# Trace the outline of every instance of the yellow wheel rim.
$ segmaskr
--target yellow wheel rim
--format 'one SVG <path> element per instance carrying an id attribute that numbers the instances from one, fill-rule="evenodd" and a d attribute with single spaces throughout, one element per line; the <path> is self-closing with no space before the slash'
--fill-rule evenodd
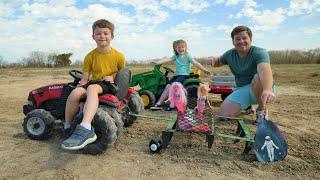
<path id="1" fill-rule="evenodd" d="M 140 96 L 144 104 L 144 106 L 147 106 L 150 102 L 150 100 L 148 96 L 143 94 L 143 95 Z"/>

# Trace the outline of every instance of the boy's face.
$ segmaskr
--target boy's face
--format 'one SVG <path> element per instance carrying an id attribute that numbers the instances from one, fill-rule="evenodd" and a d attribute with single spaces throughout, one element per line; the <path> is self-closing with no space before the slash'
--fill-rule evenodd
<path id="1" fill-rule="evenodd" d="M 244 52 L 244 53 L 249 51 L 250 50 L 252 41 L 250 37 L 246 31 L 241 31 L 243 32 L 240 32 L 234 35 L 233 42 L 233 44 L 235 48 L 238 52 Z"/>
<path id="2" fill-rule="evenodd" d="M 111 41 L 112 41 L 114 37 L 113 36 L 109 28 L 102 28 L 96 27 L 98 28 L 95 28 L 92 36 L 94 40 L 95 40 L 98 47 L 102 47 L 109 46 Z"/>

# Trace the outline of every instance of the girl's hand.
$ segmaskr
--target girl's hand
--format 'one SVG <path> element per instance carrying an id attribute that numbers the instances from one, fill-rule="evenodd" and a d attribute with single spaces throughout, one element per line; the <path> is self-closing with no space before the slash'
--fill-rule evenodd
<path id="1" fill-rule="evenodd" d="M 203 70 L 204 73 L 208 75 L 211 75 L 211 72 L 207 70 Z"/>

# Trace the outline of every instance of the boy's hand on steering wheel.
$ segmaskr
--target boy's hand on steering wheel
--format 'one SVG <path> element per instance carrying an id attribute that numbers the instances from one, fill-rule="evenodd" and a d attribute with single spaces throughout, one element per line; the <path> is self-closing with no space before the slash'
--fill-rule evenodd
<path id="1" fill-rule="evenodd" d="M 114 83 L 114 79 L 113 76 L 104 76 L 102 79 L 107 82 Z"/>

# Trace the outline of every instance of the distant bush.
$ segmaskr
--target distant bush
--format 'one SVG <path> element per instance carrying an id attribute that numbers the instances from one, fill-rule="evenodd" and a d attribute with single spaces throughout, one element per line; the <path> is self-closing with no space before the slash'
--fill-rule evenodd
<path id="1" fill-rule="evenodd" d="M 320 64 L 320 48 L 316 48 L 316 49 L 306 51 L 296 50 L 275 51 L 269 51 L 269 53 L 272 65 L 273 64 L 317 64 L 315 63 Z"/>

